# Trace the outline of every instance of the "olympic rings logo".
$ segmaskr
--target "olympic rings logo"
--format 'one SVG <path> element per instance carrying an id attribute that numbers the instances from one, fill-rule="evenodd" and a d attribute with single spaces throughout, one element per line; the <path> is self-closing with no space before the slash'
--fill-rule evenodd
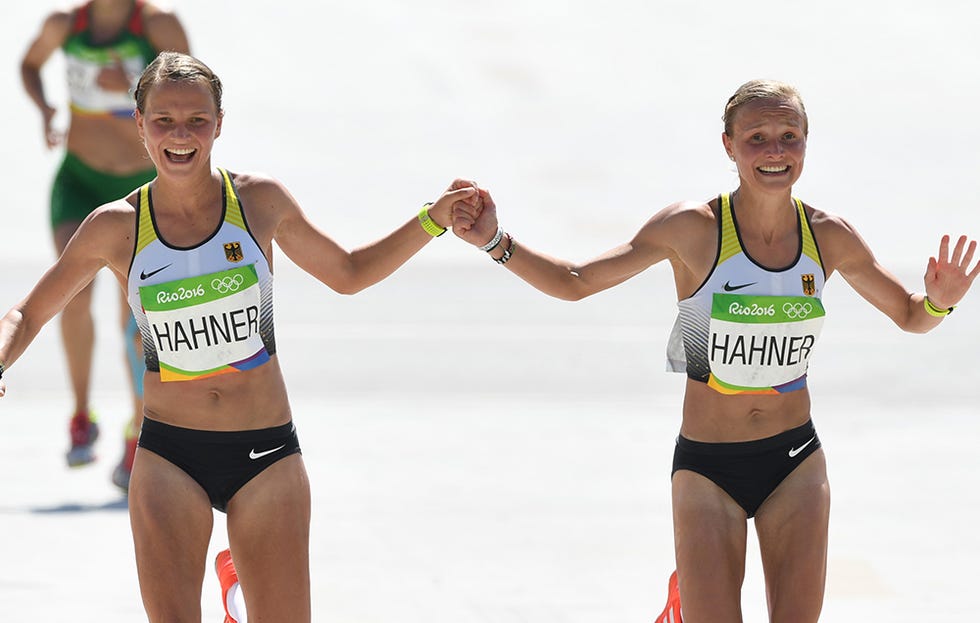
<path id="1" fill-rule="evenodd" d="M 230 276 L 226 276 L 219 278 L 212 279 L 211 285 L 214 290 L 222 294 L 230 292 L 236 292 L 242 285 L 244 281 L 243 275 L 237 274 Z"/>
<path id="2" fill-rule="evenodd" d="M 806 319 L 814 309 L 810 303 L 794 303 L 786 302 L 782 308 L 783 312 L 791 319 Z"/>

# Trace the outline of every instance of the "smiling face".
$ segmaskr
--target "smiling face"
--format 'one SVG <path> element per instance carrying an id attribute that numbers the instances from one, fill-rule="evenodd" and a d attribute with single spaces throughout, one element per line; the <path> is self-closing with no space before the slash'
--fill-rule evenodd
<path id="1" fill-rule="evenodd" d="M 735 161 L 742 184 L 762 190 L 788 190 L 801 175 L 806 151 L 806 117 L 798 100 L 792 97 L 772 97 L 756 99 L 741 104 L 734 113 L 730 127 L 722 136 L 726 153 Z"/>
<path id="2" fill-rule="evenodd" d="M 201 169 L 210 171 L 210 156 L 214 140 L 220 135 L 222 114 L 218 109 L 211 88 L 202 80 L 188 80 L 184 81 L 162 80 L 152 85 L 145 95 L 145 104 L 142 111 L 137 108 L 136 117 L 137 127 L 149 155 L 159 173 L 180 174 Z"/>

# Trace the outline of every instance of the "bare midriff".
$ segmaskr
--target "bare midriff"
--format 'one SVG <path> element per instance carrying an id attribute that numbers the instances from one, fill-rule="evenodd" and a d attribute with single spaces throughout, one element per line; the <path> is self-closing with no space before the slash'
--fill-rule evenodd
<path id="1" fill-rule="evenodd" d="M 273 427 L 287 423 L 292 419 L 283 377 L 275 355 L 268 362 L 254 369 L 191 381 L 161 382 L 158 373 L 146 371 L 144 390 L 145 416 L 170 425 L 200 430 L 223 431 L 250 430 Z"/>
<path id="2" fill-rule="evenodd" d="M 711 443 L 721 443 L 751 441 L 774 436 L 803 424 L 810 419 L 810 397 L 807 388 L 782 394 L 764 395 L 752 394 L 726 395 L 720 393 L 702 383 L 688 378 L 684 399 L 681 435 L 689 440 Z"/>
<path id="3" fill-rule="evenodd" d="M 66 142 L 67 150 L 95 170 L 114 175 L 127 175 L 154 168 L 153 165 L 138 134 L 135 120 L 131 117 L 116 117 L 78 113 L 73 112 Z"/>

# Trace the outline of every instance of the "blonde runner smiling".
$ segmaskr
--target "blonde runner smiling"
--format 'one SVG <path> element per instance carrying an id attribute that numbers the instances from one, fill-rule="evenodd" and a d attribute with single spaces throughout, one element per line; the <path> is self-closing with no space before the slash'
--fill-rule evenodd
<path id="1" fill-rule="evenodd" d="M 272 242 L 296 264 L 337 292 L 353 294 L 386 278 L 448 226 L 454 201 L 462 211 L 477 201 L 473 183 L 457 180 L 449 190 L 389 235 L 349 252 L 312 224 L 286 189 L 276 179 L 217 169 L 211 163 L 212 144 L 220 136 L 223 116 L 221 80 L 199 60 L 178 53 L 163 53 L 144 71 L 136 90 L 137 126 L 158 176 L 124 199 L 100 207 L 86 219 L 59 259 L 24 300 L 0 319 L 0 396 L 17 360 L 44 325 L 105 266 L 110 269 L 127 293 L 143 335 L 146 366 L 144 422 L 130 486 L 129 506 L 141 592 L 150 622 L 201 621 L 201 586 L 215 507 L 227 513 L 227 531 L 253 620 L 310 622 L 309 553 L 310 489 L 275 348 L 272 318 Z"/>
<path id="2" fill-rule="evenodd" d="M 808 130 L 807 117 L 799 92 L 784 83 L 760 80 L 743 84 L 726 103 L 722 143 L 740 173 L 738 190 L 707 201 L 682 201 L 657 212 L 630 241 L 586 262 L 575 263 L 547 256 L 519 243 L 498 225 L 495 206 L 487 190 L 480 189 L 484 208 L 476 220 L 462 208 L 454 214 L 454 231 L 535 288 L 561 299 L 577 300 L 615 286 L 659 262 L 668 260 L 673 271 L 680 314 L 667 349 L 670 368 L 688 374 L 672 478 L 673 513 L 677 576 L 669 581 L 670 599 L 657 623 L 680 621 L 682 603 L 684 623 L 733 623 L 741 621 L 741 590 L 745 560 L 747 519 L 754 516 L 762 555 L 770 617 L 774 622 L 805 623 L 817 621 L 823 603 L 830 499 L 824 455 L 810 417 L 810 397 L 806 382 L 807 361 L 819 334 L 824 281 L 838 271 L 856 291 L 906 331 L 925 332 L 935 328 L 964 295 L 980 272 L 980 263 L 972 264 L 977 244 L 961 236 L 951 249 L 948 235 L 941 240 L 937 256 L 928 260 L 923 294 L 911 293 L 878 263 L 862 239 L 844 219 L 805 204 L 792 196 L 792 187 L 802 174 Z"/>

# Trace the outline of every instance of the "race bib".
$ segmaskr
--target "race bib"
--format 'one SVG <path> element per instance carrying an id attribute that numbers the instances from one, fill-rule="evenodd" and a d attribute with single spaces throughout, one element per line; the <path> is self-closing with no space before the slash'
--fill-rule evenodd
<path id="1" fill-rule="evenodd" d="M 139 46 L 131 42 L 123 42 L 110 50 L 85 48 L 81 46 L 72 46 L 65 57 L 69 93 L 73 107 L 80 112 L 97 113 L 131 113 L 135 107 L 132 92 L 146 64 Z M 108 91 L 99 86 L 98 81 L 100 74 L 105 67 L 113 65 L 121 61 L 125 73 L 130 83 L 129 91 Z"/>
<path id="2" fill-rule="evenodd" d="M 150 334 L 155 343 L 162 381 L 192 380 L 254 368 L 270 360 L 260 334 L 261 295 L 255 266 L 248 265 L 214 273 L 139 288 L 139 295 L 149 324 Z"/>
<path id="3" fill-rule="evenodd" d="M 708 347 L 708 357 L 711 374 L 716 389 L 735 392 L 776 390 L 799 381 L 805 377 L 812 348 L 821 330 L 825 315 L 822 303 L 818 298 L 802 296 L 761 296 L 715 293 L 712 302 Z"/>

